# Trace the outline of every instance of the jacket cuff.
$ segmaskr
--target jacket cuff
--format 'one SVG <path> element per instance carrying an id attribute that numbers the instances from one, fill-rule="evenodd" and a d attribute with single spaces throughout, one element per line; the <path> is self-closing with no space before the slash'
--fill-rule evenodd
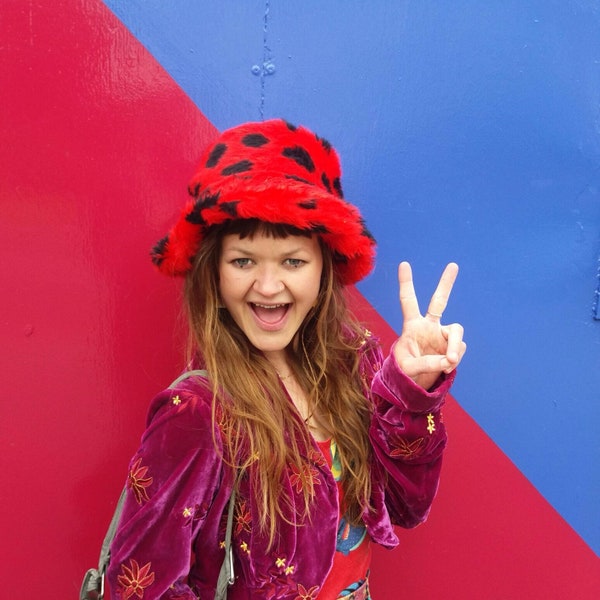
<path id="1" fill-rule="evenodd" d="M 372 387 L 372 391 L 383 399 L 395 405 L 401 406 L 405 410 L 415 413 L 424 413 L 439 410 L 444 402 L 446 396 L 456 376 L 456 370 L 449 374 L 442 373 L 430 390 L 423 389 L 401 370 L 394 357 L 393 349 L 384 361 L 381 369 L 375 376 Z"/>

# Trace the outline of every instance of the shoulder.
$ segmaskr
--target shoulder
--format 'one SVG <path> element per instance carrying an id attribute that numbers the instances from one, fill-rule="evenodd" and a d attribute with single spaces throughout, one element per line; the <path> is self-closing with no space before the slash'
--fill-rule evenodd
<path id="1" fill-rule="evenodd" d="M 160 437 L 162 444 L 175 440 L 179 446 L 188 437 L 195 445 L 204 438 L 213 442 L 212 403 L 212 389 L 206 377 L 193 375 L 182 380 L 178 380 L 155 396 L 149 407 L 144 437 L 146 441 L 150 438 Z"/>

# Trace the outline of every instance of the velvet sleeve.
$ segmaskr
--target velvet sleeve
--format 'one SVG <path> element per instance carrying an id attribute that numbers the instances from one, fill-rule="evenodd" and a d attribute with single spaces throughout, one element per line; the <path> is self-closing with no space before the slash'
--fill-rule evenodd
<path id="1" fill-rule="evenodd" d="M 151 410 L 151 416 L 139 448 L 130 463 L 127 485 L 127 496 L 119 526 L 111 548 L 111 560 L 108 576 L 113 598 L 124 599 L 130 598 L 196 600 L 197 598 L 188 585 L 187 579 L 192 558 L 192 542 L 202 527 L 222 477 L 222 464 L 215 449 L 212 432 L 210 402 L 189 390 L 166 390 L 154 400 Z"/>
<path id="2" fill-rule="evenodd" d="M 446 395 L 455 377 L 455 373 L 441 376 L 429 392 L 415 384 L 398 366 L 392 352 L 385 360 L 379 370 L 374 374 L 371 385 L 374 404 L 374 411 L 370 431 L 370 435 L 375 461 L 374 468 L 380 470 L 385 482 L 385 503 L 393 523 L 407 528 L 416 526 L 426 518 L 438 487 L 443 451 L 447 441 L 445 428 L 441 418 L 441 409 Z"/>

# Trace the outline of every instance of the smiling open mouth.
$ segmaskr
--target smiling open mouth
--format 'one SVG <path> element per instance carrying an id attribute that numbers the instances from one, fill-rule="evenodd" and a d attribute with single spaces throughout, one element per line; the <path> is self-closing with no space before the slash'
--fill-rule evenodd
<path id="1" fill-rule="evenodd" d="M 282 304 L 270 305 L 250 303 L 250 307 L 258 319 L 262 322 L 269 325 L 275 325 L 282 321 L 286 315 L 291 304 Z"/>

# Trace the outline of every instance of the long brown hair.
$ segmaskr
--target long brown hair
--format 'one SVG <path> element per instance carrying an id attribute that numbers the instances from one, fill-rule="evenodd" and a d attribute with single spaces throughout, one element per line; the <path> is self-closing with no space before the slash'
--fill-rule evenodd
<path id="1" fill-rule="evenodd" d="M 314 489 L 304 456 L 313 443 L 308 428 L 291 405 L 271 364 L 249 341 L 224 308 L 220 307 L 218 274 L 222 237 L 230 232 L 248 238 L 259 232 L 278 238 L 294 235 L 310 235 L 287 225 L 273 225 L 255 220 L 239 220 L 210 230 L 203 241 L 185 285 L 185 295 L 190 337 L 190 357 L 200 361 L 208 371 L 213 391 L 213 420 L 218 419 L 225 439 L 225 460 L 235 468 L 243 470 L 248 474 L 260 513 L 260 529 L 269 535 L 270 544 L 275 538 L 277 517 L 289 521 L 294 503 L 282 493 L 281 481 L 288 467 L 300 474 L 304 504 L 301 518 L 309 518 Z M 297 380 L 307 395 L 310 413 L 318 414 L 320 423 L 336 442 L 341 463 L 345 516 L 353 523 L 359 522 L 363 510 L 369 506 L 370 489 L 368 429 L 371 411 L 359 373 L 359 347 L 364 343 L 365 333 L 347 310 L 342 287 L 336 275 L 332 254 L 322 241 L 323 265 L 320 290 L 316 305 L 308 314 L 288 349 L 288 359 Z"/>

